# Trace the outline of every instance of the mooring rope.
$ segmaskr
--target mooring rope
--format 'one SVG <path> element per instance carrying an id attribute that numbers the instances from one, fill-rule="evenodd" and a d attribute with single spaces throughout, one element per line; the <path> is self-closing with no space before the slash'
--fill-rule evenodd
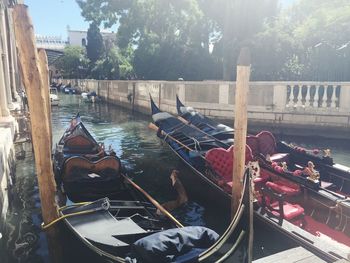
<path id="1" fill-rule="evenodd" d="M 69 214 L 63 215 L 50 222 L 46 224 L 43 222 L 41 225 L 42 230 L 45 230 L 57 223 L 66 218 L 74 216 L 82 215 L 94 212 L 96 211 L 95 209 L 91 209 L 91 210 L 82 211 Z M 93 203 L 91 202 L 80 202 L 82 203 L 77 203 L 70 205 L 63 206 L 58 208 L 57 211 L 58 212 L 69 207 L 73 207 L 87 205 Z"/>

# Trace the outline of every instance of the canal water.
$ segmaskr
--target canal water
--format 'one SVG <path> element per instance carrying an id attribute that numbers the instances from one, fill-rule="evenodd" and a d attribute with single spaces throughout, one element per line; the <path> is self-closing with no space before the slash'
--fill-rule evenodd
<path id="1" fill-rule="evenodd" d="M 170 183 L 170 173 L 173 168 L 180 170 L 181 177 L 189 196 L 188 204 L 174 212 L 175 216 L 183 223 L 189 225 L 203 225 L 222 233 L 228 224 L 228 212 L 222 211 L 213 198 L 207 196 L 205 186 L 196 180 L 192 172 L 182 164 L 166 145 L 157 138 L 154 132 L 147 128 L 151 118 L 149 114 L 132 113 L 128 110 L 103 103 L 94 104 L 82 102 L 79 95 L 61 95 L 60 107 L 52 107 L 53 141 L 57 142 L 68 125 L 71 118 L 79 111 L 82 120 L 97 141 L 103 142 L 107 148 L 110 144 L 121 159 L 130 176 L 157 200 L 161 203 L 175 198 L 176 194 Z M 8 214 L 5 224 L 0 230 L 0 263 L 25 262 L 49 262 L 47 246 L 45 236 L 40 229 L 41 219 L 40 202 L 31 147 L 28 143 L 25 147 L 26 159 L 16 161 L 16 180 L 15 193 L 12 197 L 12 207 Z M 255 224 L 254 235 L 254 258 L 259 258 L 295 246 L 295 244 L 288 242 L 280 235 L 260 224 Z M 309 148 L 332 148 L 335 161 L 346 165 L 350 165 L 350 148 L 349 142 L 344 143 L 336 140 L 314 139 L 303 137 L 284 137 L 279 139 L 297 143 Z M 64 262 L 97 262 L 96 258 L 76 242 L 75 238 L 63 227 L 64 240 L 62 244 L 66 250 Z"/>

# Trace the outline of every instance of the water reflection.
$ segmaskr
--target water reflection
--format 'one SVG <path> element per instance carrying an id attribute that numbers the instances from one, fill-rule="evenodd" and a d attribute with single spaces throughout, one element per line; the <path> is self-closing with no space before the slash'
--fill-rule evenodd
<path id="1" fill-rule="evenodd" d="M 176 194 L 171 185 L 169 176 L 173 168 L 180 170 L 181 178 L 188 193 L 190 201 L 187 205 L 174 212 L 175 216 L 179 218 L 183 223 L 191 225 L 204 225 L 214 229 L 221 234 L 224 230 L 228 223 L 228 212 L 221 211 L 215 201 L 215 197 L 207 196 L 206 185 L 197 180 L 193 173 L 179 161 L 166 145 L 161 142 L 147 127 L 150 120 L 150 116 L 135 113 L 133 116 L 128 110 L 105 104 L 91 104 L 82 102 L 77 95 L 61 95 L 61 105 L 52 109 L 53 137 L 54 143 L 58 140 L 69 123 L 72 116 L 79 112 L 86 126 L 98 141 L 103 141 L 107 148 L 110 144 L 121 159 L 124 166 L 130 176 L 156 199 L 161 202 L 173 200 Z M 20 262 L 48 262 L 48 254 L 45 236 L 40 229 L 41 220 L 39 196 L 30 145 L 26 145 L 26 159 L 17 161 L 17 175 L 16 192 L 12 204 L 12 208 L 8 215 L 5 228 L 0 231 L 3 236 L 1 240 L 0 261 L 5 263 Z M 256 257 L 276 252 L 291 245 L 281 242 L 281 237 L 256 223 L 254 252 Z M 334 149 L 335 159 L 341 163 L 350 163 L 349 145 L 340 144 L 336 141 L 313 140 L 307 147 L 329 148 Z M 81 252 L 82 248 L 77 245 L 74 238 L 68 234 L 68 239 L 64 240 L 65 247 L 69 248 L 65 262 L 97 262 L 85 251 Z M 304 138 L 295 138 L 284 137 L 288 142 L 302 143 Z"/>

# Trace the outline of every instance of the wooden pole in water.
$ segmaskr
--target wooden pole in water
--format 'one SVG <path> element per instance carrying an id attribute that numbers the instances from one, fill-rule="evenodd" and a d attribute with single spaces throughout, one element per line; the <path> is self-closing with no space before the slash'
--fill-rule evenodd
<path id="1" fill-rule="evenodd" d="M 46 52 L 43 48 L 38 50 L 39 62 L 40 70 L 41 72 L 44 86 L 42 90 L 48 116 L 49 132 L 49 136 L 50 142 L 49 144 L 50 148 L 50 152 L 52 152 L 52 127 L 51 108 L 50 95 L 49 88 L 50 90 L 49 80 L 49 76 L 48 61 Z"/>
<path id="2" fill-rule="evenodd" d="M 29 110 L 31 118 L 32 142 L 34 150 L 37 176 L 40 195 L 43 218 L 45 225 L 58 218 L 57 206 L 55 200 L 55 195 L 56 187 L 54 179 L 52 167 L 51 152 L 49 145 L 51 140 L 50 137 L 49 119 L 44 89 L 47 89 L 48 79 L 43 79 L 48 75 L 42 74 L 39 59 L 39 55 L 36 48 L 33 26 L 27 10 L 27 6 L 23 5 L 15 5 L 13 15 L 15 31 L 16 43 L 18 51 L 18 56 L 21 67 L 23 81 L 28 99 Z M 61 245 L 57 239 L 58 231 L 55 227 L 47 231 L 49 250 L 52 262 L 62 262 Z"/>
<path id="3" fill-rule="evenodd" d="M 248 48 L 243 48 L 240 53 L 238 60 L 237 66 L 237 70 L 235 100 L 235 112 L 234 135 L 234 164 L 232 186 L 232 197 L 231 214 L 233 218 L 238 208 L 242 190 L 243 185 L 242 185 L 245 168 L 245 153 L 246 147 L 247 125 L 247 96 L 249 87 L 250 69 L 250 53 Z"/>

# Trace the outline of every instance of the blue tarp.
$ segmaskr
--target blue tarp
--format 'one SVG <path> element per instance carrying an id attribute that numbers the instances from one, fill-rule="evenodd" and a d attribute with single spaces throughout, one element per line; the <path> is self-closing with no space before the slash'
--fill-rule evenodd
<path id="1" fill-rule="evenodd" d="M 187 226 L 189 227 L 171 229 L 150 235 L 137 241 L 133 244 L 132 253 L 126 260 L 130 263 L 136 263 L 174 262 L 178 263 L 187 262 L 197 262 L 198 255 L 215 243 L 219 236 L 216 232 L 205 227 L 193 226 Z"/>

